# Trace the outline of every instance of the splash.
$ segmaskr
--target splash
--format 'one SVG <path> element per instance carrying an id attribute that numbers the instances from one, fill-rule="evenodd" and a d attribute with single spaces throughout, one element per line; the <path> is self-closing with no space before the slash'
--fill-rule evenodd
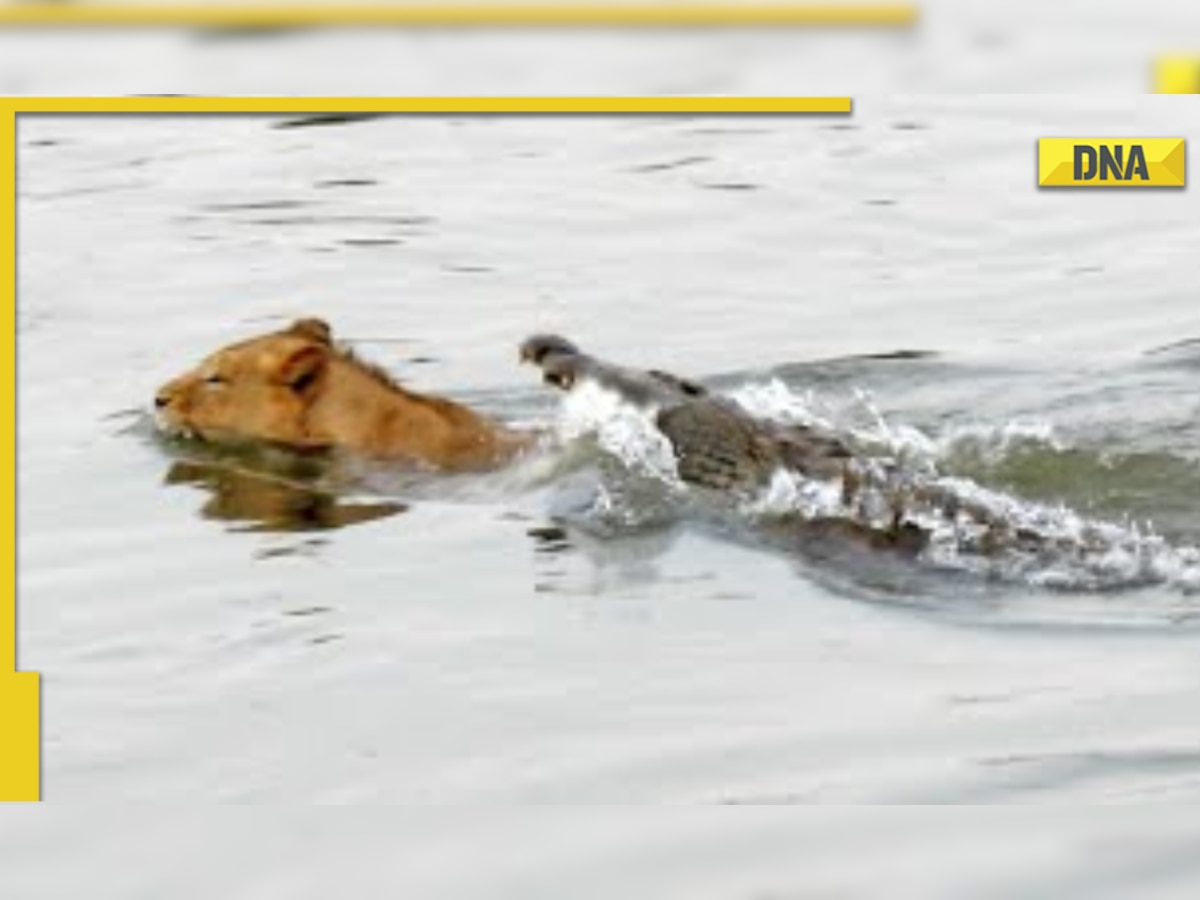
<path id="1" fill-rule="evenodd" d="M 740 387 L 728 396 L 752 415 L 790 425 L 802 425 L 837 434 L 855 450 L 854 470 L 862 488 L 848 498 L 841 480 L 812 479 L 793 471 L 777 471 L 762 492 L 732 504 L 736 513 L 747 525 L 764 524 L 787 517 L 815 520 L 837 520 L 884 531 L 901 519 L 929 535 L 920 561 L 937 569 L 971 573 L 985 578 L 1060 590 L 1103 591 L 1166 583 L 1190 592 L 1200 590 L 1200 548 L 1174 546 L 1145 522 L 1095 520 L 1063 505 L 1023 498 L 984 486 L 973 478 L 945 473 L 957 459 L 982 458 L 993 463 L 1034 446 L 1060 453 L 1068 446 L 1049 422 L 1016 419 L 996 426 L 957 423 L 936 433 L 890 421 L 864 392 L 857 393 L 850 409 L 836 408 L 813 392 L 795 392 L 779 380 Z M 562 404 L 557 432 L 567 443 L 587 437 L 626 474 L 659 487 L 657 502 L 694 499 L 696 492 L 680 481 L 670 443 L 654 425 L 655 410 L 632 406 L 615 393 L 593 383 L 581 383 Z M 625 504 L 646 501 L 646 492 L 629 491 L 618 479 L 600 490 L 604 518 L 637 517 Z"/>
<path id="2" fill-rule="evenodd" d="M 675 458 L 669 441 L 654 425 L 655 409 L 635 407 L 616 393 L 590 381 L 584 381 L 568 394 L 560 409 L 557 430 L 560 438 L 568 443 L 586 436 L 592 437 L 601 448 L 635 473 L 655 479 L 671 490 L 682 490 L 686 487 L 679 478 Z"/>

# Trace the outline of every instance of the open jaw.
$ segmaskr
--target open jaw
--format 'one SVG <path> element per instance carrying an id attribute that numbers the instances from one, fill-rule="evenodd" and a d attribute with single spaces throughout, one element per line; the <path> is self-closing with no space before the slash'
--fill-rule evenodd
<path id="1" fill-rule="evenodd" d="M 558 335 L 540 334 L 534 335 L 522 342 L 519 352 L 519 362 L 534 365 L 541 369 L 543 382 L 564 391 L 569 391 L 578 383 L 581 370 L 581 364 L 585 358 L 574 343 Z"/>

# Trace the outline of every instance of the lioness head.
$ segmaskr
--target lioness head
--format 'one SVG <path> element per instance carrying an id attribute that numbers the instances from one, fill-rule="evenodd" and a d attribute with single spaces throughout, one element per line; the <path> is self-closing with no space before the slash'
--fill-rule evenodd
<path id="1" fill-rule="evenodd" d="M 225 347 L 206 358 L 200 365 L 160 387 L 154 402 L 161 423 L 170 431 L 217 441 L 266 440 L 303 448 L 324 446 L 328 442 L 313 432 L 306 418 L 334 352 L 330 327 L 319 319 L 300 319 L 284 330 Z"/>
<path id="2" fill-rule="evenodd" d="M 234 344 L 212 354 L 197 367 L 163 386 L 154 399 L 160 422 L 166 430 L 215 442 L 269 442 L 297 449 L 337 449 L 381 459 L 403 460 L 439 469 L 458 471 L 485 469 L 498 465 L 531 444 L 532 437 L 505 429 L 472 410 L 448 399 L 409 391 L 377 367 L 362 362 L 355 355 L 334 345 L 329 325 L 318 319 L 303 319 L 280 331 Z"/>

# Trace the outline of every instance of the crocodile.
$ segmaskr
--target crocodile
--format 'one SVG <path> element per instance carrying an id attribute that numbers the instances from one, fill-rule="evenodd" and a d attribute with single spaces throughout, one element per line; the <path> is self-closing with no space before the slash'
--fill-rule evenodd
<path id="1" fill-rule="evenodd" d="M 588 381 L 608 390 L 644 412 L 670 444 L 681 481 L 692 486 L 747 497 L 765 489 L 781 469 L 811 479 L 840 483 L 842 505 L 852 509 L 863 497 L 864 481 L 870 473 L 847 442 L 838 436 L 814 426 L 782 423 L 755 416 L 731 399 L 714 392 L 698 382 L 656 369 L 637 369 L 605 361 L 582 351 L 576 344 L 558 335 L 540 334 L 526 339 L 520 346 L 520 360 L 540 368 L 544 382 L 566 393 Z M 826 515 L 800 523 L 808 537 L 849 538 L 878 549 L 893 549 L 916 555 L 927 545 L 928 532 L 905 518 L 902 498 L 897 495 L 883 525 L 871 524 L 865 514 L 856 519 Z"/>

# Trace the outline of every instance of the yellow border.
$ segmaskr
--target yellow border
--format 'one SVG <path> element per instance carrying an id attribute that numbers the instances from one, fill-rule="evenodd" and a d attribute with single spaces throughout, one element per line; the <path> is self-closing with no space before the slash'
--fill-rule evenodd
<path id="1" fill-rule="evenodd" d="M 0 427 L 4 427 L 2 495 L 0 502 L 6 534 L 2 545 L 9 587 L 0 603 L 0 800 L 39 800 L 40 794 L 40 676 L 16 671 L 16 358 L 16 124 L 19 114 L 56 113 L 78 114 L 145 113 L 291 114 L 354 113 L 433 114 L 849 114 L 853 105 L 848 97 L 455 97 L 358 98 L 223 98 L 201 97 L 68 98 L 0 98 L 0 250 L 5 264 L 0 295 L 10 326 L 0 330 L 4 363 L 0 397 Z"/>
<path id="2" fill-rule="evenodd" d="M 0 174 L 6 181 L 0 199 L 0 246 L 5 268 L 0 279 L 0 297 L 10 326 L 0 329 L 0 338 L 3 362 L 0 390 L 0 422 L 5 431 L 2 444 L 4 476 L 0 481 L 0 506 L 3 510 L 3 564 L 9 587 L 0 610 L 0 800 L 38 800 L 40 792 L 40 754 L 39 677 L 35 673 L 16 673 L 16 620 L 15 597 L 16 530 L 15 353 L 16 331 L 16 205 L 15 201 L 16 179 L 15 113 L 0 105 Z"/>
<path id="3" fill-rule="evenodd" d="M 1165 94 L 1200 94 L 1200 54 L 1161 57 L 1155 61 L 1154 76 L 1154 88 L 1156 93 Z"/>
<path id="4" fill-rule="evenodd" d="M 204 113 L 310 114 L 337 113 L 449 114 L 705 114 L 848 114 L 853 110 L 850 97 L 761 97 L 739 96 L 717 97 L 676 96 L 600 97 L 509 97 L 485 96 L 328 98 L 268 97 L 147 97 L 111 98 L 45 97 L 0 97 L 0 109 L 18 113 Z"/>
<path id="5" fill-rule="evenodd" d="M 675 3 L 591 2 L 474 3 L 452 2 L 349 4 L 296 4 L 281 1 L 263 4 L 69 3 L 27 3 L 0 5 L 0 26 L 179 26 L 240 28 L 335 26 L 394 26 L 411 27 L 446 26 L 685 27 L 910 26 L 917 21 L 917 9 L 912 3 L 757 3 L 685 2 Z"/>

